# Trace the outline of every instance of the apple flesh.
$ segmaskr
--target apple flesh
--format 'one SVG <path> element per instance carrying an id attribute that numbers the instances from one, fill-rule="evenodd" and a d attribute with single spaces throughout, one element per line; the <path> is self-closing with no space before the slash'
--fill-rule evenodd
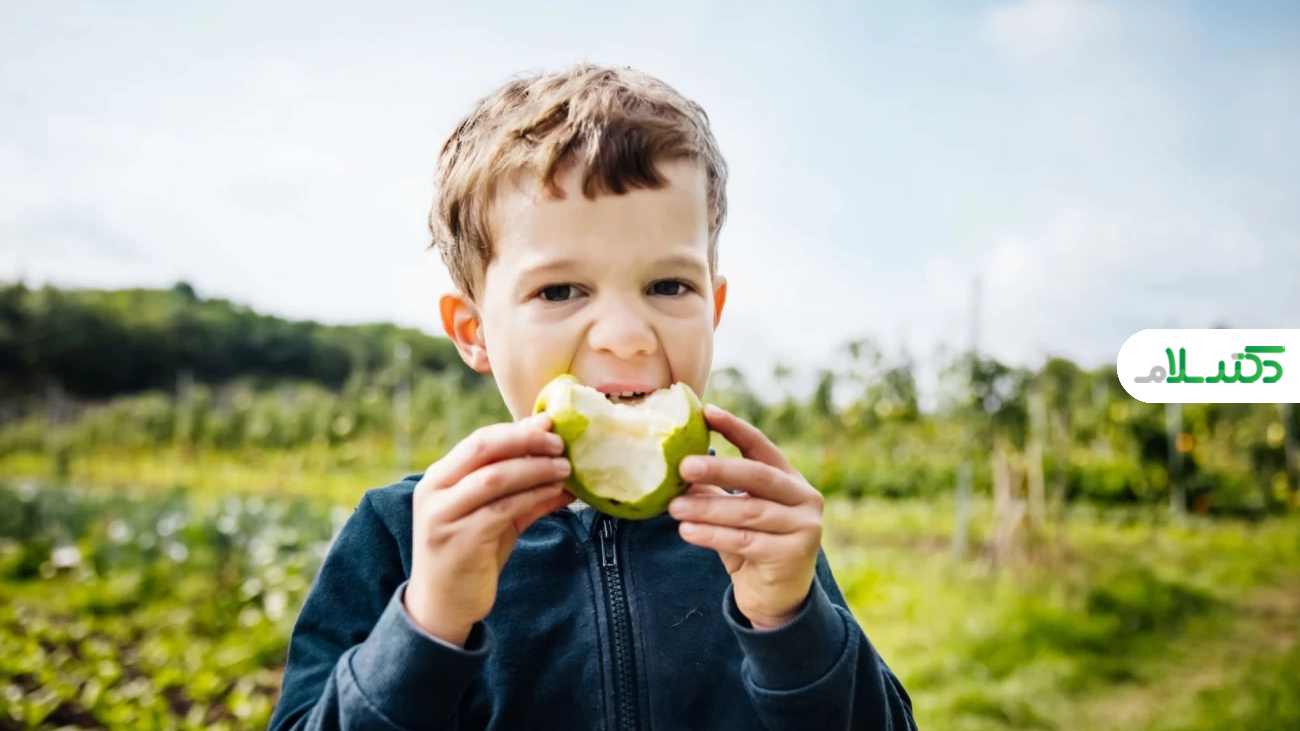
<path id="1" fill-rule="evenodd" d="M 689 455 L 708 453 L 710 438 L 700 399 L 687 384 L 680 382 L 634 401 L 614 400 L 567 374 L 556 378 L 540 391 L 533 413 L 547 412 L 551 417 L 554 432 L 562 438 L 572 470 L 565 487 L 587 504 L 608 515 L 628 519 L 645 519 L 664 513 L 669 502 L 689 486 L 679 475 L 679 462 Z"/>

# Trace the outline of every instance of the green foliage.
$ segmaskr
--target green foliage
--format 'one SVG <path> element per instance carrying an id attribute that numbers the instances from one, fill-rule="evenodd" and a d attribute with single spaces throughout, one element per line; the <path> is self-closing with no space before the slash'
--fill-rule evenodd
<path id="1" fill-rule="evenodd" d="M 1189 729 L 1256 728 L 1251 723 L 1208 723 L 1203 719 L 1264 720 L 1264 709 L 1275 709 L 1293 724 L 1296 717 L 1284 682 L 1268 676 L 1267 669 L 1294 667 L 1295 627 L 1300 619 L 1300 525 L 1295 517 L 1257 524 L 1196 519 L 1165 522 L 1166 514 L 1108 507 L 1071 510 L 1059 540 L 1069 550 L 1057 557 L 992 572 L 982 559 L 958 564 L 948 551 L 953 505 L 943 500 L 896 502 L 867 499 L 827 504 L 827 551 L 839 582 L 859 622 L 913 696 L 919 727 L 977 731 L 996 729 L 1179 729 L 1184 725 L 1167 725 L 1174 716 Z M 991 504 L 977 503 L 972 532 L 976 542 L 991 529 Z M 1262 612 L 1254 600 L 1261 592 L 1278 597 Z M 1260 728 L 1291 728 L 1285 724 L 1260 723 Z"/>
<path id="2" fill-rule="evenodd" d="M 384 366 L 368 372 L 356 371 L 335 390 L 310 381 L 282 381 L 270 386 L 246 379 L 216 387 L 198 384 L 181 395 L 162 390 L 121 397 L 84 409 L 76 420 L 51 428 L 52 415 L 42 410 L 0 427 L 0 462 L 37 454 L 47 475 L 84 476 L 86 463 L 147 455 L 163 460 L 186 455 L 221 454 L 256 462 L 268 454 L 299 455 L 318 464 L 323 454 L 328 464 L 391 465 L 398 438 L 408 428 L 413 460 L 427 464 L 477 426 L 510 418 L 490 381 L 466 385 L 457 373 L 417 369 L 409 375 L 410 424 L 399 423 L 394 404 L 403 379 L 395 366 Z M 1004 431 L 997 423 L 1016 424 L 1018 406 L 1001 406 L 1001 421 L 960 409 L 924 414 L 893 405 L 899 397 L 872 380 L 856 400 L 843 398 L 844 385 L 853 381 L 824 374 L 820 385 L 805 402 L 790 396 L 774 404 L 760 400 L 737 369 L 717 372 L 704 397 L 756 424 L 783 447 L 808 479 L 827 495 L 931 496 L 952 491 L 961 460 L 973 459 L 976 493 L 990 490 L 988 453 L 979 433 L 1014 439 L 1020 426 Z M 1167 504 L 1169 482 L 1164 412 L 1105 391 L 1107 381 L 1099 376 L 1078 391 L 1088 399 L 1053 422 L 1044 451 L 1044 472 L 1049 491 L 1063 490 L 1067 498 L 1107 504 Z M 1273 405 L 1245 405 L 1232 412 L 1209 413 L 1206 405 L 1185 405 L 1186 432 L 1194 447 L 1183 456 L 1182 483 L 1192 506 L 1203 512 L 1256 514 L 1283 509 L 1294 498 L 1288 489 L 1283 442 L 1275 437 L 1282 427 Z"/>
<path id="3" fill-rule="evenodd" d="M 457 374 L 467 385 L 480 379 L 465 367 L 448 340 L 386 323 L 331 327 L 310 321 L 293 321 L 261 314 L 226 300 L 199 298 L 188 285 L 180 284 L 169 290 L 64 290 L 49 286 L 32 290 L 21 284 L 0 285 L 0 399 L 41 392 L 54 381 L 70 394 L 98 398 L 155 389 L 174 390 L 179 373 L 187 370 L 196 381 L 217 384 L 240 378 L 310 380 L 329 387 L 340 387 L 354 371 L 374 369 L 390 362 L 398 341 L 411 347 L 411 363 L 417 368 Z"/>
<path id="4" fill-rule="evenodd" d="M 1267 518 L 1297 503 L 1286 473 L 1285 434 L 1300 431 L 1300 411 L 1248 404 L 1183 406 L 1181 482 L 1196 513 L 1250 516 L 1251 522 L 1169 516 L 1169 446 L 1163 406 L 1138 403 L 1124 394 L 1111 366 L 1090 370 L 1056 357 L 1034 371 L 963 353 L 944 367 L 936 409 L 920 409 L 913 361 L 857 339 L 844 346 L 842 363 L 818 371 L 810 394 L 795 394 L 793 369 L 779 364 L 772 373 L 783 392 L 774 400 L 761 399 L 739 368 L 715 371 L 705 398 L 760 426 L 828 500 L 826 542 L 837 577 L 858 619 L 914 697 L 921 727 L 977 731 L 1013 728 L 1149 728 L 1153 731 L 1296 727 L 1300 715 L 1289 683 L 1300 671 L 1294 640 L 1294 588 L 1300 585 L 1300 517 Z M 221 300 L 204 300 L 183 284 L 170 290 L 70 291 L 0 286 L 0 475 L 38 475 L 65 484 L 113 484 L 113 489 L 41 489 L 34 482 L 0 483 L 0 729 L 263 728 L 274 700 L 291 622 L 328 544 L 362 490 L 397 477 L 399 445 L 410 447 L 405 464 L 426 465 L 477 426 L 510 418 L 493 385 L 465 370 L 447 341 L 387 325 L 330 327 L 263 316 Z M 992 570 L 978 552 L 991 533 L 989 450 L 1008 444 L 1019 468 L 1038 438 L 1048 492 L 1068 498 L 1058 556 L 1012 570 Z M 948 553 L 957 467 L 972 463 L 976 513 L 969 534 L 976 559 L 956 563 Z M 1238 637 L 1235 623 L 1255 623 L 1250 597 L 1281 585 L 1289 630 Z M 1109 713 L 1105 698 L 1114 693 L 1146 694 L 1139 721 Z M 1221 677 L 1161 691 L 1162 678 L 1214 662 Z M 49 381 L 59 381 L 72 397 L 40 400 Z M 409 364 L 393 359 L 399 341 L 413 348 Z M 194 374 L 193 387 L 177 389 L 183 370 Z M 1232 644 L 1232 651 L 1208 657 L 1204 649 Z M 396 404 L 409 395 L 409 424 Z"/>
<path id="5" fill-rule="evenodd" d="M 181 492 L 145 501 L 103 491 L 59 491 L 0 487 L 0 630 L 0 728 L 106 727 L 112 729 L 264 728 L 274 701 L 292 621 L 333 534 L 348 513 L 314 501 L 267 501 L 257 497 L 198 504 Z"/>
<path id="6" fill-rule="evenodd" d="M 263 729 L 277 694 L 292 622 L 328 546 L 350 511 L 327 500 L 195 495 L 189 491 L 74 490 L 0 484 L 0 728 Z M 1074 723 L 1079 710 L 1104 706 L 1099 697 L 1156 682 L 1172 649 L 1220 642 L 1254 590 L 1300 581 L 1300 540 L 1295 518 L 1257 525 L 1202 521 L 1161 525 L 1144 516 L 1111 509 L 1073 514 L 1066 539 L 1075 556 L 1063 563 L 1018 573 L 990 573 L 978 563 L 954 564 L 946 551 L 952 511 L 944 501 L 882 501 L 829 501 L 825 544 L 841 588 L 873 642 L 910 690 L 922 728 L 1114 728 L 1106 721 Z M 1159 726 L 1160 730 L 1219 728 L 1198 718 L 1232 719 L 1235 727 L 1268 728 L 1269 713 L 1295 719 L 1289 685 L 1269 672 L 1294 672 L 1295 651 L 1256 656 L 1249 667 L 1225 666 L 1223 682 L 1178 699 L 1186 726 Z M 988 504 L 980 503 L 973 528 L 976 536 L 988 531 Z M 1147 709 L 1153 722 L 1163 722 L 1172 708 L 1163 703 Z"/>
<path id="7" fill-rule="evenodd" d="M 1187 719 L 1161 724 L 1151 731 L 1220 731 L 1224 729 L 1250 729 L 1254 731 L 1293 731 L 1300 726 L 1300 694 L 1296 693 L 1295 680 L 1300 677 L 1300 643 L 1280 657 L 1250 658 L 1241 682 L 1230 686 L 1218 686 L 1199 692 L 1195 698 L 1195 707 Z"/>
<path id="8" fill-rule="evenodd" d="M 152 453 L 216 453 L 258 461 L 264 453 L 329 455 L 329 464 L 389 464 L 408 431 L 396 421 L 395 398 L 404 381 L 410 384 L 410 444 L 419 461 L 432 460 L 476 425 L 509 418 L 490 382 L 466 370 L 448 341 L 388 325 L 333 327 L 263 316 L 226 301 L 201 298 L 183 284 L 168 290 L 32 290 L 14 285 L 0 288 L 0 464 L 37 455 L 48 475 L 69 477 L 84 474 L 85 461 Z M 950 491 L 962 460 L 974 464 L 976 492 L 989 491 L 988 460 L 995 443 L 1009 445 L 1018 461 L 1040 440 L 1048 489 L 1069 499 L 1111 504 L 1158 504 L 1169 500 L 1169 441 L 1164 407 L 1136 402 L 1123 391 L 1111 366 L 1087 370 L 1064 358 L 1051 358 L 1035 371 L 972 353 L 956 353 L 942 368 L 936 408 L 920 409 L 914 362 L 907 353 L 886 354 L 867 339 L 847 342 L 835 367 L 819 368 L 809 394 L 794 393 L 794 368 L 780 363 L 771 372 L 782 392 L 775 400 L 762 399 L 737 367 L 715 371 L 704 397 L 755 424 L 791 453 L 812 482 L 829 495 L 926 496 Z M 1258 515 L 1294 504 L 1300 475 L 1289 474 L 1283 435 L 1300 432 L 1300 411 L 1292 411 L 1288 426 L 1272 404 L 1202 404 L 1183 407 L 1181 488 L 1197 511 Z M 32 398 L 49 381 L 59 381 L 71 394 L 118 396 L 101 404 Z M 395 359 L 399 342 L 412 347 L 409 363 Z M 178 389 L 180 372 L 192 373 L 196 385 Z M 1038 415 L 1030 405 L 1038 396 L 1043 407 Z"/>
<path id="9" fill-rule="evenodd" d="M 393 369 L 382 369 L 366 377 L 357 372 L 336 392 L 310 382 L 283 382 L 272 388 L 258 389 L 244 381 L 219 389 L 195 385 L 183 399 L 161 391 L 121 397 L 85 410 L 79 420 L 53 431 L 45 414 L 37 413 L 0 430 L 0 455 L 44 451 L 53 441 L 77 460 L 103 454 L 118 456 L 167 450 L 250 453 L 255 452 L 320 449 L 345 460 L 376 439 L 390 445 L 400 426 L 392 406 L 398 377 Z M 409 426 L 414 449 L 430 457 L 480 425 L 508 419 L 508 414 L 498 394 L 486 382 L 466 387 L 457 374 L 420 371 L 413 375 L 410 389 L 411 411 L 418 416 Z"/>

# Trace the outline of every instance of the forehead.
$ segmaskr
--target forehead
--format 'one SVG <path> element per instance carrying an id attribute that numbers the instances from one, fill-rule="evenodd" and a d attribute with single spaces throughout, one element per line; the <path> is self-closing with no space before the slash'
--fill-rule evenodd
<path id="1" fill-rule="evenodd" d="M 548 196 L 536 174 L 518 173 L 503 182 L 492 204 L 491 223 L 493 234 L 493 263 L 508 269 L 524 269 L 547 258 L 570 256 L 592 261 L 607 259 L 653 259 L 666 254 L 695 250 L 707 261 L 709 230 L 707 175 L 702 164 L 689 160 L 664 161 L 655 166 L 667 183 L 658 189 L 631 189 L 622 194 L 600 193 L 590 200 L 583 195 L 581 169 L 571 167 L 555 177 L 564 195 L 559 199 Z"/>

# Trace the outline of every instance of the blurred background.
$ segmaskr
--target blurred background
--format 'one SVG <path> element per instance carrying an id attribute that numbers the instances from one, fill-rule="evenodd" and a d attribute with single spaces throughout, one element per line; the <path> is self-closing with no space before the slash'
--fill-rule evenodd
<path id="1" fill-rule="evenodd" d="M 826 552 L 860 623 L 911 693 L 921 729 L 1300 729 L 1300 464 L 1300 416 L 1292 405 L 1145 405 L 1117 383 L 1113 359 L 1130 334 L 1149 327 L 1300 328 L 1300 4 L 1053 0 L 881 3 L 506 3 L 0 2 L 0 729 L 264 729 L 276 696 L 290 628 L 320 560 L 363 491 L 422 468 L 475 427 L 509 417 L 491 382 L 467 370 L 438 328 L 436 301 L 451 283 L 426 238 L 433 169 L 440 141 L 477 98 L 519 72 L 561 68 L 577 60 L 633 65 L 661 77 L 706 107 L 733 174 L 719 267 L 732 284 L 708 397 L 761 426 L 828 497 Z"/>

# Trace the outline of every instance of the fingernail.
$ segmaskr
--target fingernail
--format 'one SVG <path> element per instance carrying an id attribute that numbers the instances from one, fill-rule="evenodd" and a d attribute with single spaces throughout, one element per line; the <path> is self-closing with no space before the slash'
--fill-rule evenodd
<path id="1" fill-rule="evenodd" d="M 689 458 L 682 461 L 680 471 L 683 478 L 690 480 L 702 477 L 705 471 L 705 466 L 697 459 L 693 458 Z"/>
<path id="2" fill-rule="evenodd" d="M 693 504 L 689 499 L 683 498 L 677 498 L 670 502 L 669 507 L 669 513 L 677 517 L 688 513 Z"/>
<path id="3" fill-rule="evenodd" d="M 557 435 L 553 434 L 549 434 L 546 438 L 546 445 L 548 450 L 555 455 L 563 454 L 564 446 L 563 440 Z"/>
<path id="4" fill-rule="evenodd" d="M 564 458 L 555 458 L 553 463 L 556 473 L 562 476 L 567 476 L 571 470 L 570 462 Z"/>

